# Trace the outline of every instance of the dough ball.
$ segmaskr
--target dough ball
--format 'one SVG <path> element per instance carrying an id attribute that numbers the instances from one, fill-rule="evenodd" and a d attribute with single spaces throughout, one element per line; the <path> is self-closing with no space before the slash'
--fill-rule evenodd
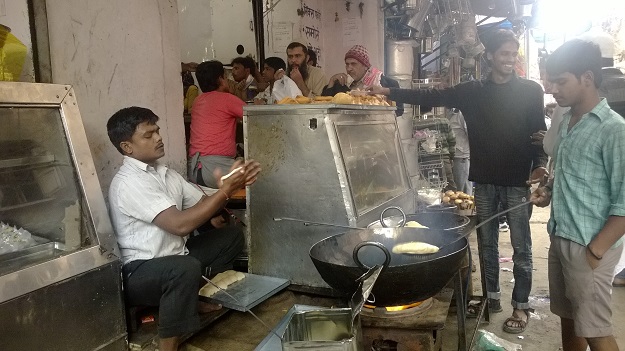
<path id="1" fill-rule="evenodd" d="M 237 281 L 241 280 L 245 278 L 245 274 L 241 272 L 236 272 L 236 275 Z"/>

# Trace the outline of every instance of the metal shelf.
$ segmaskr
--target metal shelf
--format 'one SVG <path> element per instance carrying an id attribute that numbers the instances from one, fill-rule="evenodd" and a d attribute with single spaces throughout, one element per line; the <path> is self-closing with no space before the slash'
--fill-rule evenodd
<path id="1" fill-rule="evenodd" d="M 0 169 L 5 168 L 17 167 L 22 166 L 30 166 L 47 163 L 51 163 L 55 160 L 54 155 L 50 154 L 46 154 L 46 155 L 25 157 L 9 159 L 0 160 Z"/>

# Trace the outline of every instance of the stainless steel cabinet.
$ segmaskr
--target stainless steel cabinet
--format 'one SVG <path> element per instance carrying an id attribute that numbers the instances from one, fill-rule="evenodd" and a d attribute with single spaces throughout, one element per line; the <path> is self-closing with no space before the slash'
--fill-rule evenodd
<path id="1" fill-rule="evenodd" d="M 63 333 L 34 337 L 29 332 L 39 330 L 47 323 L 72 322 L 84 317 L 84 323 L 96 313 L 109 316 L 114 324 L 104 341 L 90 338 L 89 344 L 76 332 L 74 345 L 83 350 L 95 349 L 124 337 L 123 309 L 119 271 L 118 251 L 73 91 L 70 86 L 42 84 L 0 82 L 0 200 L 0 311 L 11 311 L 11 322 L 19 321 L 17 325 L 6 323 L 7 314 L 0 312 L 0 325 L 7 324 L 14 332 L 4 333 L 0 338 L 4 350 L 23 349 L 24 344 L 49 350 L 55 350 L 54 340 Z M 38 302 L 26 309 L 31 316 L 14 316 L 24 312 L 24 304 Z M 91 274 L 108 277 L 94 285 Z M 84 294 L 93 294 L 100 290 L 108 293 L 84 299 Z M 83 280 L 88 285 L 76 290 Z M 65 292 L 71 282 L 74 289 Z M 44 311 L 56 311 L 52 316 Z M 32 321 L 32 315 L 42 317 Z M 38 343 L 38 337 L 47 339 Z"/>

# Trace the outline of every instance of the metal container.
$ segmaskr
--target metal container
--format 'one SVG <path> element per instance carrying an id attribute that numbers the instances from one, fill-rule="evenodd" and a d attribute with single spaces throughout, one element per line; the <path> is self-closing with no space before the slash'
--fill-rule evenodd
<path id="1" fill-rule="evenodd" d="M 282 339 L 282 351 L 303 350 L 353 351 L 358 351 L 362 350 L 362 336 L 361 325 L 359 316 L 352 320 L 352 308 L 339 308 L 337 309 L 323 309 L 308 311 L 301 311 L 293 313 L 290 318 Z"/>
<path id="2" fill-rule="evenodd" d="M 390 205 L 407 206 L 406 210 L 412 212 L 414 208 L 414 193 L 409 184 L 393 107 L 353 105 L 268 105 L 264 106 L 245 106 L 244 112 L 245 155 L 260 162 L 263 170 L 255 184 L 247 188 L 247 236 L 250 273 L 288 279 L 302 290 L 324 293 L 330 288 L 321 277 L 310 260 L 308 250 L 317 241 L 342 231 L 334 227 L 305 226 L 301 223 L 272 220 L 278 217 L 296 218 L 311 221 L 363 227 L 377 219 L 382 209 Z"/>
<path id="3" fill-rule="evenodd" d="M 386 40 L 386 67 L 385 74 L 389 76 L 412 76 L 414 65 L 414 53 L 413 48 L 417 46 L 417 42 L 413 40 Z"/>

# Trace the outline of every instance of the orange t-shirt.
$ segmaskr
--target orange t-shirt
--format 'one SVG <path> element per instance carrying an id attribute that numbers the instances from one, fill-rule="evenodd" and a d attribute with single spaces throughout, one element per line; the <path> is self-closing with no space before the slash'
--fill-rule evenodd
<path id="1" fill-rule="evenodd" d="M 213 91 L 212 92 L 204 93 L 197 97 L 193 104 L 191 115 L 189 156 L 193 156 L 198 151 L 201 156 L 216 155 L 232 157 L 236 157 L 236 145 L 235 136 L 237 119 L 242 119 L 244 102 L 239 98 L 229 93 Z"/>

